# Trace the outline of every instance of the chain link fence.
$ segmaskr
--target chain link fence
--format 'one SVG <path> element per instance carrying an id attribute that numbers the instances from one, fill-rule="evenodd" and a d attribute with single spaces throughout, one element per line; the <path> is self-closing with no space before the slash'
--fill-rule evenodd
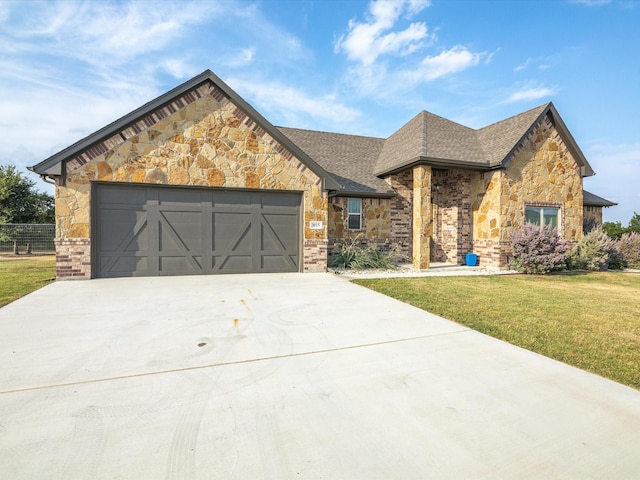
<path id="1" fill-rule="evenodd" d="M 55 234 L 55 224 L 0 224 L 0 253 L 26 254 L 49 253 L 55 252 L 54 240 Z"/>

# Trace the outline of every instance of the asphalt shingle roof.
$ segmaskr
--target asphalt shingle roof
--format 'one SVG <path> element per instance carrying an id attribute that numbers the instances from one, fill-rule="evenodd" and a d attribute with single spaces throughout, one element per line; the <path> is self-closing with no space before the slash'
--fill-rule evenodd
<path id="1" fill-rule="evenodd" d="M 342 193 L 353 193 L 394 194 L 386 182 L 373 174 L 372 168 L 376 161 L 385 142 L 382 138 L 349 135 L 292 128 L 276 127 L 288 138 L 312 158 L 337 181 L 344 186 Z"/>
<path id="2" fill-rule="evenodd" d="M 596 195 L 585 190 L 583 190 L 583 205 L 588 206 L 609 207 L 617 205 L 617 203 L 612 202 Z"/>
<path id="3" fill-rule="evenodd" d="M 400 171 L 418 162 L 425 162 L 444 167 L 461 167 L 486 169 L 498 167 L 508 156 L 552 104 L 545 104 L 480 129 L 473 129 L 425 111 L 421 112 L 386 139 L 280 127 L 280 131 L 312 158 L 344 187 L 342 193 L 375 193 L 380 194 L 391 193 L 389 186 L 381 177 L 395 171 Z"/>

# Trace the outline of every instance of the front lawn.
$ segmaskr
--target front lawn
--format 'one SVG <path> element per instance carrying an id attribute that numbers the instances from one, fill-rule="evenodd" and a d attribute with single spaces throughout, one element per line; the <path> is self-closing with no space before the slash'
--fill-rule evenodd
<path id="1" fill-rule="evenodd" d="M 0 259 L 0 307 L 5 305 L 52 282 L 55 278 L 55 255 L 43 257 L 29 257 L 6 259 Z"/>
<path id="2" fill-rule="evenodd" d="M 626 273 L 599 272 L 595 273 L 572 273 L 542 276 L 532 275 L 505 275 L 462 277 L 433 277 L 355 280 L 354 282 L 505 341 L 631 386 L 640 390 L 640 274 Z"/>

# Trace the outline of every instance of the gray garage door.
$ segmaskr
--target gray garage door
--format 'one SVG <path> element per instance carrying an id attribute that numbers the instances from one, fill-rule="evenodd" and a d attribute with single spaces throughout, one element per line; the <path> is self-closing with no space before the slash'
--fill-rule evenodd
<path id="1" fill-rule="evenodd" d="M 91 203 L 94 205 L 93 258 L 94 277 L 109 277 L 233 273 L 268 272 L 299 272 L 300 252 L 300 209 L 301 193 L 245 191 L 130 185 L 95 184 Z"/>

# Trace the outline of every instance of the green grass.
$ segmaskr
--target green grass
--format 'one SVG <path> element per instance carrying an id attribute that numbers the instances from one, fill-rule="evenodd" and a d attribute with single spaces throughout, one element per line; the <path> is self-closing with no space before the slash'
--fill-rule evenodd
<path id="1" fill-rule="evenodd" d="M 5 259 L 0 260 L 0 307 L 1 307 L 50 283 L 55 279 L 55 256 L 7 260 Z"/>
<path id="2" fill-rule="evenodd" d="M 640 389 L 640 274 L 598 272 L 542 276 L 532 275 L 503 275 L 475 277 L 435 277 L 357 280 L 357 283 L 489 335 L 624 384 Z"/>

